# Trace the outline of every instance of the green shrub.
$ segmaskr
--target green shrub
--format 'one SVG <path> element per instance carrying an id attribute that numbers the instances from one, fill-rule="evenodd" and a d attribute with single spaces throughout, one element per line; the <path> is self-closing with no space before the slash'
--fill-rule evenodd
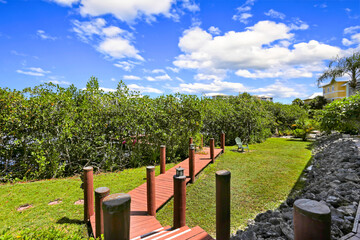
<path id="1" fill-rule="evenodd" d="M 195 144 L 200 145 L 201 135 L 204 139 L 204 144 L 208 144 L 209 138 L 215 137 L 217 146 L 220 141 L 219 136 L 221 132 L 225 132 L 227 145 L 235 144 L 234 139 L 239 136 L 246 143 L 263 141 L 277 130 L 288 131 L 291 125 L 304 114 L 304 110 L 296 106 L 260 101 L 246 93 L 226 99 L 199 98 L 193 95 L 175 94 L 151 98 L 129 90 L 123 82 L 118 83 L 117 91 L 106 93 L 100 89 L 97 79 L 92 77 L 87 84 L 85 89 L 78 89 L 72 85 L 66 89 L 50 83 L 19 91 L 0 88 L 0 181 L 41 179 L 70 176 L 81 172 L 83 167 L 90 165 L 97 171 L 111 171 L 157 163 L 159 159 L 159 146 L 163 144 L 167 145 L 167 161 L 172 162 L 186 158 L 188 154 L 188 137 L 193 136 Z"/>
<path id="2" fill-rule="evenodd" d="M 334 130 L 346 133 L 354 134 L 358 134 L 360 131 L 360 93 L 340 100 L 332 102 L 325 107 L 323 111 L 319 112 L 317 116 L 320 122 L 320 127 L 322 131 L 330 132 Z"/>

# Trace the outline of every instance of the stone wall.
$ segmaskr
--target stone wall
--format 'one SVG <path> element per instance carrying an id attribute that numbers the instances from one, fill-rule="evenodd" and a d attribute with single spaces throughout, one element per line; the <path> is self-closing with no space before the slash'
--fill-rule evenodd
<path id="1" fill-rule="evenodd" d="M 318 137 L 313 150 L 313 158 L 311 164 L 304 172 L 302 179 L 305 183 L 303 189 L 294 193 L 274 211 L 270 210 L 264 213 L 258 214 L 245 231 L 239 230 L 231 239 L 235 240 L 275 239 L 279 240 L 286 239 L 294 239 L 293 228 L 293 204 L 296 199 L 305 198 L 319 201 L 326 204 L 331 209 L 332 219 L 332 239 L 337 239 L 351 232 L 358 205 L 360 198 L 360 158 L 359 150 L 352 139 L 341 138 L 341 134 L 333 134 L 329 136 Z"/>

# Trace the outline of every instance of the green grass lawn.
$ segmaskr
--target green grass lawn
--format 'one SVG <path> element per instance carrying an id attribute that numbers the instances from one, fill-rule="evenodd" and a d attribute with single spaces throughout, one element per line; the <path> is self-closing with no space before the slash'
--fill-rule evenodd
<path id="1" fill-rule="evenodd" d="M 271 138 L 260 144 L 250 145 L 250 152 L 242 153 L 236 152 L 237 147 L 226 147 L 226 153 L 219 157 L 213 165 L 209 165 L 198 177 L 195 183 L 191 185 L 187 185 L 187 226 L 192 227 L 198 225 L 213 236 L 215 236 L 216 221 L 215 218 L 216 207 L 215 200 L 215 172 L 219 170 L 229 170 L 231 173 L 231 230 L 233 233 L 237 230 L 246 227 L 248 219 L 252 219 L 259 213 L 271 209 L 277 208 L 287 197 L 291 191 L 311 157 L 310 142 L 306 142 L 279 138 Z M 173 200 L 166 205 L 157 213 L 157 218 L 163 226 L 168 225 L 172 225 L 173 217 Z"/>
<path id="2" fill-rule="evenodd" d="M 0 185 L 0 239 L 8 239 L 12 236 L 19 238 L 25 237 L 35 229 L 43 229 L 45 232 L 54 231 L 55 233 L 47 235 L 54 236 L 54 240 L 65 234 L 70 237 L 82 238 L 87 236 L 87 229 L 83 221 L 83 205 L 74 205 L 74 202 L 83 198 L 83 192 L 80 188 L 81 181 L 79 177 L 74 177 L 62 179 L 48 180 L 33 182 Z M 94 175 L 94 190 L 98 187 L 105 186 L 110 188 L 111 193 L 127 192 L 135 188 L 145 182 L 146 174 L 146 167 L 133 169 L 129 169 L 119 172 Z M 32 208 L 20 212 L 16 211 L 18 207 L 25 204 L 32 204 Z M 61 199 L 62 203 L 55 205 L 48 205 L 48 203 L 56 199 Z M 167 170 L 175 165 L 173 164 L 167 164 Z M 159 167 L 156 167 L 156 174 L 159 174 Z M 36 238 L 41 239 L 43 238 L 40 233 Z M 60 230 L 61 235 L 55 235 L 60 233 L 56 230 Z M 25 234 L 20 232 L 25 230 Z"/>

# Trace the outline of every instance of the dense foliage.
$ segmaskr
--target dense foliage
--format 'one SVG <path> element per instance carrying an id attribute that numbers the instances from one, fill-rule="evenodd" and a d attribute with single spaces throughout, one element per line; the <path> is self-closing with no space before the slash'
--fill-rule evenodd
<path id="1" fill-rule="evenodd" d="M 195 143 L 199 145 L 202 134 L 206 143 L 210 137 L 218 138 L 222 130 L 226 133 L 227 144 L 232 144 L 237 136 L 248 142 L 262 141 L 276 131 L 290 129 L 293 123 L 304 114 L 304 110 L 297 106 L 259 101 L 247 94 L 225 99 L 198 98 L 197 96 L 180 94 L 162 96 L 155 98 L 150 98 L 131 91 L 120 81 L 116 92 L 106 93 L 100 90 L 97 78 L 91 78 L 85 89 L 78 89 L 73 86 L 62 88 L 57 85 L 47 84 L 19 91 L 0 88 L 0 179 L 4 181 L 17 179 L 37 179 L 67 176 L 79 173 L 84 166 L 91 165 L 97 170 L 110 171 L 149 164 L 156 164 L 159 158 L 159 145 L 167 144 L 167 161 L 176 161 L 186 157 L 188 150 L 187 141 L 190 136 L 195 137 Z"/>
<path id="2" fill-rule="evenodd" d="M 356 134 L 360 132 L 360 93 L 340 100 L 332 102 L 325 107 L 323 111 L 319 112 L 318 118 L 320 122 L 320 126 L 322 130 L 329 132 L 333 130 L 339 131 L 345 133 Z"/>

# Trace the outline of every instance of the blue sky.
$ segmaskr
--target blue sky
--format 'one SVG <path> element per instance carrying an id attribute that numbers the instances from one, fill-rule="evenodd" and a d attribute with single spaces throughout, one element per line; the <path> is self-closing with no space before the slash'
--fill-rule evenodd
<path id="1" fill-rule="evenodd" d="M 132 0 L 126 1 L 104 0 L 0 0 L 0 86 L 18 90 L 51 81 L 64 87 L 73 84 L 79 88 L 84 88 L 90 76 L 98 77 L 101 87 L 108 92 L 115 89 L 119 80 L 123 80 L 131 89 L 139 91 L 145 95 L 155 96 L 177 92 L 201 95 L 227 94 L 234 95 L 240 92 L 248 92 L 255 95 L 265 95 L 274 97 L 275 101 L 287 103 L 297 97 L 304 98 L 320 90 L 316 87 L 316 79 L 326 67 L 329 60 L 337 55 L 346 56 L 360 49 L 360 0 L 313 1 L 309 0 L 238 0 L 231 1 L 209 0 Z"/>

